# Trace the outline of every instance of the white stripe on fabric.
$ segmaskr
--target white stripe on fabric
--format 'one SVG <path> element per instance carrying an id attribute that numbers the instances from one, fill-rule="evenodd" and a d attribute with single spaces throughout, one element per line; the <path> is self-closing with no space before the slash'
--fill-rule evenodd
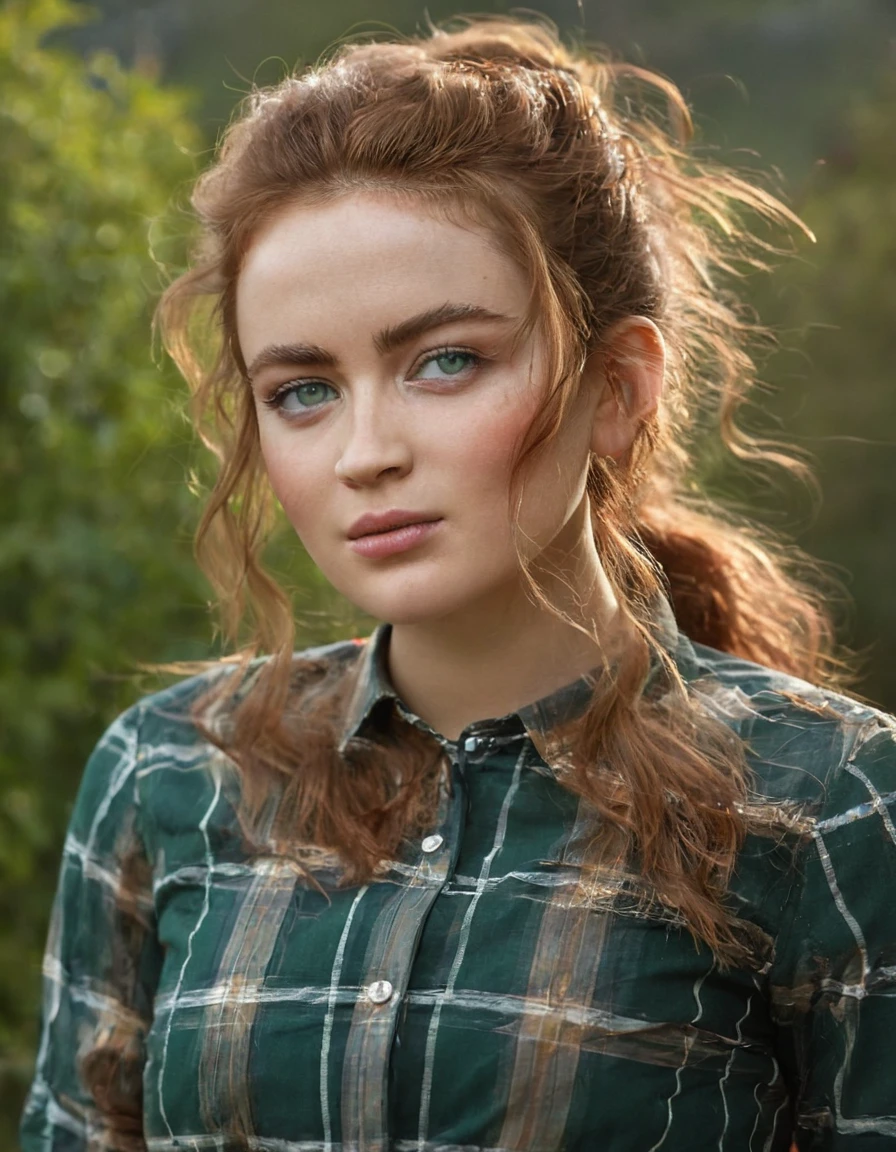
<path id="1" fill-rule="evenodd" d="M 778 1125 L 779 1118 L 783 1110 L 788 1107 L 790 1101 L 789 1097 L 787 1093 L 775 1113 L 773 1119 L 771 1129 L 764 1147 L 763 1152 L 771 1152 L 774 1146 Z"/>
<path id="2" fill-rule="evenodd" d="M 689 1053 L 689 1049 L 686 1044 L 684 1059 L 675 1074 L 675 1089 L 667 1101 L 667 1120 L 665 1129 L 659 1139 L 647 1152 L 655 1152 L 663 1145 L 671 1130 L 673 1110 L 673 1101 L 680 1095 L 682 1088 L 681 1075 L 687 1063 Z M 708 970 L 694 982 L 693 993 L 697 1009 L 696 1015 L 692 1018 L 692 1024 L 696 1025 L 702 1017 L 703 1011 L 703 1006 L 700 996 L 703 984 L 709 974 Z"/>
<path id="3" fill-rule="evenodd" d="M 110 778 L 109 785 L 96 811 L 90 829 L 85 849 L 87 857 L 95 859 L 94 844 L 99 828 L 108 813 L 113 800 L 125 784 L 136 762 L 137 738 L 136 729 L 126 726 L 121 716 L 108 730 L 106 736 L 98 745 L 98 749 L 117 742 L 119 737 L 123 737 L 121 741 L 121 755 Z"/>
<path id="4" fill-rule="evenodd" d="M 230 763 L 225 754 L 204 740 L 194 740 L 188 743 L 164 742 L 152 745 L 148 750 L 136 775 L 139 780 L 166 768 L 177 771 L 194 768 L 204 770 L 212 758 L 218 758 Z"/>
<path id="5" fill-rule="evenodd" d="M 320 1062 L 320 1084 L 321 1106 L 326 1151 L 332 1152 L 332 1122 L 330 1112 L 328 1076 L 328 1065 L 330 1046 L 336 1005 L 339 1000 L 339 986 L 345 949 L 355 913 L 360 901 L 368 890 L 368 885 L 364 885 L 358 892 L 349 910 L 338 944 L 333 965 L 322 1039 Z"/>
<path id="6" fill-rule="evenodd" d="M 452 1006 L 478 1013 L 491 1011 L 501 1016 L 516 1018 L 536 1016 L 560 1017 L 569 1025 L 605 1029 L 617 1034 L 633 1034 L 655 1031 L 658 1022 L 637 1017 L 628 1017 L 586 1004 L 555 1005 L 528 999 L 524 996 L 477 991 L 472 989 L 453 990 L 450 999 Z M 173 992 L 157 997 L 156 1008 L 159 1014 L 175 1007 L 181 1010 L 198 1009 L 226 1004 L 262 1004 L 299 1003 L 310 1005 L 354 1004 L 361 992 L 360 987 L 306 986 L 282 989 L 262 987 L 235 988 L 227 981 L 209 988 L 183 992 L 175 999 Z M 447 1002 L 445 989 L 408 989 L 403 1000 L 410 1005 L 440 1008 Z M 698 1024 L 700 1013 L 690 1023 Z M 696 982 L 701 985 L 707 977 L 703 976 Z"/>
<path id="7" fill-rule="evenodd" d="M 177 997 L 172 993 L 162 994 L 156 998 L 156 1013 L 174 1009 L 184 1010 L 231 1005 L 252 1005 L 294 1003 L 327 1005 L 331 995 L 330 986 L 308 986 L 280 989 L 262 986 L 234 987 L 233 980 L 225 980 L 210 987 L 183 992 Z M 334 999 L 337 1004 L 356 1003 L 360 990 L 358 986 L 338 989 Z"/>
<path id="8" fill-rule="evenodd" d="M 855 939 L 861 956 L 863 977 L 867 977 L 869 967 L 867 946 L 862 929 L 847 907 L 837 882 L 833 865 L 822 836 L 816 828 L 812 833 L 827 882 L 836 906 L 841 915 L 849 927 Z"/>
<path id="9" fill-rule="evenodd" d="M 732 1049 L 726 1065 L 724 1074 L 721 1078 L 719 1084 L 722 1099 L 725 1122 L 719 1138 L 718 1147 L 719 1152 L 723 1152 L 723 1145 L 730 1121 L 730 1117 L 725 1090 L 725 1086 L 728 1080 L 736 1054 L 737 1049 Z M 751 994 L 747 1001 L 747 1006 L 743 1016 L 736 1022 L 736 1034 L 738 1042 L 742 1042 L 742 1026 L 747 1019 L 751 1011 L 753 995 Z"/>
<path id="10" fill-rule="evenodd" d="M 165 1106 L 163 1089 L 169 1043 L 175 1006 L 182 987 L 187 967 L 192 957 L 193 942 L 209 911 L 210 905 L 212 866 L 213 861 L 211 842 L 208 830 L 209 821 L 219 801 L 221 793 L 221 781 L 220 774 L 212 768 L 215 790 L 211 801 L 199 824 L 204 841 L 206 856 L 206 880 L 202 910 L 189 935 L 185 958 L 180 970 L 172 998 L 173 1002 L 166 1022 L 161 1063 L 158 1078 L 158 1104 L 161 1117 L 168 1131 L 169 1137 L 173 1140 L 174 1134 L 170 1124 Z"/>
<path id="11" fill-rule="evenodd" d="M 852 807 L 843 812 L 816 823 L 814 827 L 820 832 L 825 833 L 836 828 L 852 823 L 881 811 L 886 806 L 896 803 L 896 792 L 881 794 L 875 792 L 869 781 L 864 780 L 871 788 L 876 799 Z M 847 766 L 853 775 L 861 778 L 865 775 Z"/>
<path id="12" fill-rule="evenodd" d="M 513 775 L 499 813 L 494 841 L 491 849 L 484 859 L 476 889 L 471 898 L 459 932 L 457 946 L 443 996 L 435 1006 L 427 1034 L 422 1083 L 417 1147 L 423 1152 L 429 1121 L 434 1065 L 435 1047 L 442 1007 L 445 1001 L 453 997 L 457 977 L 464 959 L 471 928 L 472 920 L 489 878 L 491 865 L 504 843 L 511 804 L 519 786 L 527 749 L 525 743 L 516 762 Z"/>
<path id="13" fill-rule="evenodd" d="M 97 746 L 97 752 L 117 743 L 120 749 L 116 771 L 111 774 L 109 784 L 91 825 L 89 843 L 91 847 L 101 820 L 110 808 L 112 799 L 122 787 L 135 760 L 137 741 L 136 729 L 132 732 L 124 722 L 124 717 L 119 717 L 107 730 Z M 59 981 L 51 980 L 52 994 L 45 1006 L 41 1035 L 36 1061 L 36 1076 L 41 1079 L 46 1062 L 52 1029 L 61 1007 L 63 986 Z M 61 894 L 57 894 L 51 915 L 46 954 L 58 960 L 61 941 L 63 937 L 63 919 Z M 44 1138 L 48 1145 L 52 1137 L 50 1111 L 49 1107 L 45 1116 Z"/>
<path id="14" fill-rule="evenodd" d="M 872 806 L 874 811 L 879 813 L 889 836 L 892 842 L 896 845 L 896 829 L 888 811 L 887 804 L 896 802 L 896 793 L 890 793 L 884 796 L 879 793 L 872 782 L 865 773 L 854 764 L 846 763 L 846 770 L 864 784 L 872 798 Z"/>
<path id="15" fill-rule="evenodd" d="M 753 1090 L 753 1098 L 756 1105 L 756 1115 L 747 1148 L 747 1152 L 753 1152 L 753 1142 L 756 1136 L 763 1109 L 758 1094 L 760 1090 L 763 1086 L 758 1080 Z M 770 1094 L 781 1077 L 780 1069 L 775 1058 L 771 1057 L 774 1069 L 772 1078 L 766 1086 Z M 787 1093 L 785 1091 L 785 1102 L 788 1098 Z"/>

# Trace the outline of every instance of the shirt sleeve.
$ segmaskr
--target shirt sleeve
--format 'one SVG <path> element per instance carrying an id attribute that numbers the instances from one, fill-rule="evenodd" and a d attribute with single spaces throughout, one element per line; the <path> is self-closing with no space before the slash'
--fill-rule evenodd
<path id="1" fill-rule="evenodd" d="M 161 960 L 153 914 L 151 870 L 141 834 L 136 784 L 140 756 L 139 707 L 121 716 L 105 733 L 88 762 L 68 829 L 43 965 L 43 994 L 39 1048 L 34 1078 L 23 1113 L 20 1132 L 22 1152 L 144 1152 L 143 1132 L 142 1079 L 147 1035 Z"/>
<path id="2" fill-rule="evenodd" d="M 804 843 L 799 880 L 791 896 L 788 927 L 780 935 L 771 974 L 773 1007 L 779 1035 L 779 1057 L 791 1091 L 796 1148 L 840 1152 L 896 1151 L 896 1064 L 893 1045 L 896 1034 L 896 731 L 890 718 L 867 714 L 843 733 L 843 758 L 826 781 L 820 814 Z"/>

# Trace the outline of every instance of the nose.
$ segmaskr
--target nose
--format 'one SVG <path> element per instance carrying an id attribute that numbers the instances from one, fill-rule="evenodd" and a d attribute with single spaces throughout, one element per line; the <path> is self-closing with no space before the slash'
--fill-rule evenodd
<path id="1" fill-rule="evenodd" d="M 350 487 L 365 487 L 373 485 L 387 477 L 400 478 L 411 470 L 413 460 L 410 442 L 399 416 L 391 405 L 384 403 L 382 395 L 357 399 L 347 425 L 347 435 L 335 467 L 336 477 Z"/>

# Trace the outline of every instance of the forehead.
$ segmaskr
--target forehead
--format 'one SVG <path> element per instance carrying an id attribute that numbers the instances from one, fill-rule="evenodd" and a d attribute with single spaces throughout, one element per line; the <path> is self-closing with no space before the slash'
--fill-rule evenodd
<path id="1" fill-rule="evenodd" d="M 260 329 L 342 323 L 383 325 L 428 306 L 448 301 L 474 304 L 501 313 L 523 316 L 529 300 L 528 277 L 501 247 L 495 234 L 485 227 L 418 202 L 381 193 L 357 193 L 325 203 L 287 205 L 263 226 L 247 251 L 237 283 L 237 323 L 245 354 Z"/>

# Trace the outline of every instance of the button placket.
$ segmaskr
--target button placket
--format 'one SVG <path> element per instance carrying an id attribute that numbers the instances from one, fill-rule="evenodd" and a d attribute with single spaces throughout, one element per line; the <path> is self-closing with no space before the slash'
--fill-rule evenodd
<path id="1" fill-rule="evenodd" d="M 465 785 L 451 748 L 433 825 L 442 831 L 444 850 L 418 860 L 413 879 L 380 888 L 381 912 L 373 923 L 365 951 L 364 970 L 343 1057 L 342 1098 L 342 1134 L 345 1145 L 375 1149 L 389 1146 L 390 1066 L 397 1048 L 402 1002 L 415 963 L 423 923 L 451 873 L 463 830 Z"/>

